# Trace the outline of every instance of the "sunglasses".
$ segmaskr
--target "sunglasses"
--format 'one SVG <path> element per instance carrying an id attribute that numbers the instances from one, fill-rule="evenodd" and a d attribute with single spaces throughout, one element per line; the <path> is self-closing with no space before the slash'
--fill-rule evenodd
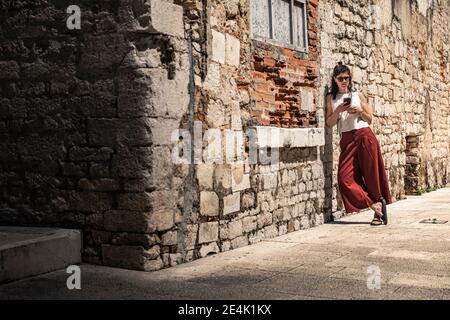
<path id="1" fill-rule="evenodd" d="M 344 77 L 339 77 L 335 78 L 340 82 L 347 81 L 351 78 L 348 76 Z"/>

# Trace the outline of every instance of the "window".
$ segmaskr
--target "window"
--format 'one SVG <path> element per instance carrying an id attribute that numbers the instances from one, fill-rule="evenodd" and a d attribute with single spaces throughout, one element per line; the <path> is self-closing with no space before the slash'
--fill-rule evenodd
<path id="1" fill-rule="evenodd" d="M 282 45 L 293 47 L 294 49 L 306 52 L 308 47 L 307 38 L 307 23 L 306 0 L 251 0 L 251 33 L 253 39 L 267 40 Z"/>

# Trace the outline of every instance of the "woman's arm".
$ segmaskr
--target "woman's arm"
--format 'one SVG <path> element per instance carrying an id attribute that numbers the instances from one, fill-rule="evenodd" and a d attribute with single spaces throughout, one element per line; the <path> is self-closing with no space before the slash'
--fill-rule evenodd
<path id="1" fill-rule="evenodd" d="M 337 109 L 333 111 L 332 102 L 332 97 L 331 95 L 327 95 L 326 100 L 326 125 L 331 128 L 335 125 L 336 125 L 339 120 L 339 114 L 343 111 L 347 110 L 350 106 L 351 105 L 346 105 L 343 103 L 336 108 Z"/>
<path id="2" fill-rule="evenodd" d="M 362 111 L 361 110 L 360 115 L 367 123 L 372 124 L 373 114 L 372 110 L 363 94 L 359 93 L 359 95 L 361 103 Z"/>
<path id="3" fill-rule="evenodd" d="M 332 109 L 332 102 L 331 95 L 327 95 L 326 98 L 326 125 L 331 128 L 332 127 L 336 124 L 339 118 L 339 114 L 336 114 Z"/>

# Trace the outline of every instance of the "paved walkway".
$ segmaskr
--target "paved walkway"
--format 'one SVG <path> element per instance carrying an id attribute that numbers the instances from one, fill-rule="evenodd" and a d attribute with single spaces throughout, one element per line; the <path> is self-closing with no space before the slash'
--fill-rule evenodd
<path id="1" fill-rule="evenodd" d="M 368 223 L 373 215 L 368 211 L 311 229 L 295 232 L 270 240 L 152 273 L 141 272 L 89 265 L 81 265 L 81 290 L 68 290 L 66 284 L 67 274 L 62 270 L 0 286 L 0 299 L 208 299 L 450 299 L 450 221 L 445 224 L 421 224 L 420 220 L 428 218 L 450 220 L 450 187 L 419 196 L 411 196 L 388 206 L 390 214 L 389 226 L 371 227 Z"/>

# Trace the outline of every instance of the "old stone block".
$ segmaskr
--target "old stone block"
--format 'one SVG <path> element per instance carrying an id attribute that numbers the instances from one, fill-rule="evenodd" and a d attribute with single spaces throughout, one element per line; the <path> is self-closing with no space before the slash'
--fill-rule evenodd
<path id="1" fill-rule="evenodd" d="M 233 166 L 231 171 L 232 173 L 232 190 L 233 192 L 240 191 L 250 188 L 250 175 L 244 173 L 244 164 L 240 165 Z"/>
<path id="2" fill-rule="evenodd" d="M 198 230 L 198 226 L 197 224 L 193 224 L 191 225 L 187 225 L 186 231 L 185 244 L 187 250 L 191 250 L 195 248 L 196 241 L 197 241 Z"/>
<path id="3" fill-rule="evenodd" d="M 230 0 L 224 3 L 224 5 L 227 19 L 228 18 L 232 18 L 239 14 L 239 12 L 240 0 Z"/>
<path id="4" fill-rule="evenodd" d="M 206 257 L 207 255 L 219 253 L 220 251 L 220 250 L 216 242 L 215 242 L 207 244 L 203 245 L 202 245 L 199 251 L 199 256 L 202 257 Z"/>
<path id="5" fill-rule="evenodd" d="M 212 30 L 212 54 L 211 59 L 216 62 L 221 63 L 225 63 L 226 48 L 225 41 L 226 43 L 225 35 L 222 33 Z"/>
<path id="6" fill-rule="evenodd" d="M 254 216 L 248 216 L 250 217 L 245 217 L 242 221 L 242 228 L 245 233 L 250 232 L 256 230 L 258 226 L 257 222 L 257 218 Z"/>
<path id="7" fill-rule="evenodd" d="M 225 36 L 226 45 L 225 56 L 225 63 L 232 66 L 239 66 L 240 62 L 240 40 L 237 38 L 227 33 Z"/>
<path id="8" fill-rule="evenodd" d="M 171 266 L 175 266 L 183 262 L 182 255 L 181 253 L 177 253 L 173 254 L 169 254 L 169 265 Z"/>
<path id="9" fill-rule="evenodd" d="M 228 239 L 234 239 L 242 235 L 243 233 L 243 228 L 242 221 L 238 220 L 239 221 L 233 221 L 229 223 L 228 224 Z"/>
<path id="10" fill-rule="evenodd" d="M 93 192 L 85 191 L 87 192 L 82 192 L 75 194 L 71 201 L 73 204 L 71 205 L 75 210 L 83 212 L 99 212 L 110 209 L 112 205 L 112 199 L 110 194 L 103 193 L 97 192 Z"/>
<path id="11" fill-rule="evenodd" d="M 21 74 L 22 78 L 31 79 L 41 79 L 46 78 L 47 80 L 50 72 L 50 69 L 48 65 L 42 61 L 35 61 L 37 62 L 29 63 L 23 63 L 21 66 Z"/>
<path id="12" fill-rule="evenodd" d="M 189 100 L 188 88 L 189 78 L 188 68 L 181 70 L 177 70 L 173 78 L 169 78 L 168 70 L 162 69 L 150 69 L 146 71 L 146 77 L 142 80 L 145 84 L 150 86 L 149 96 L 142 97 L 138 103 L 138 107 L 137 113 L 142 112 L 142 107 L 144 107 L 145 114 L 152 116 L 158 116 L 167 118 L 180 119 L 182 115 L 186 113 L 188 108 Z M 119 115 L 126 117 L 130 116 L 128 110 L 133 107 L 125 96 L 123 102 L 119 98 Z M 177 95 L 172 93 L 177 91 Z"/>
<path id="13" fill-rule="evenodd" d="M 152 141 L 153 145 L 157 146 L 168 145 L 173 145 L 172 139 L 172 135 L 180 128 L 179 120 L 158 118 L 159 119 L 150 119 L 148 120 L 152 137 Z"/>
<path id="14" fill-rule="evenodd" d="M 226 108 L 220 100 L 211 100 L 207 106 L 206 115 L 206 119 L 207 123 L 210 128 L 218 128 L 226 124 L 225 117 L 225 110 Z"/>
<path id="15" fill-rule="evenodd" d="M 246 236 L 241 236 L 232 240 L 231 241 L 231 248 L 234 249 L 242 247 L 248 245 L 248 240 Z"/>
<path id="16" fill-rule="evenodd" d="M 254 207 L 255 203 L 255 194 L 252 192 L 244 192 L 242 196 L 242 209 L 245 210 Z"/>
<path id="17" fill-rule="evenodd" d="M 148 194 L 149 200 L 149 202 L 151 210 L 156 211 L 164 210 L 173 209 L 177 207 L 177 201 L 178 201 L 177 197 L 174 197 L 176 190 L 157 190 L 159 191 L 155 191 Z"/>
<path id="18" fill-rule="evenodd" d="M 155 198 L 151 196 L 151 193 L 143 192 L 137 193 L 123 193 L 117 195 L 117 203 L 119 208 L 128 210 L 145 211 L 152 209 L 152 200 Z"/>
<path id="19" fill-rule="evenodd" d="M 110 242 L 112 237 L 112 233 L 110 232 L 103 231 L 99 230 L 90 230 L 88 237 L 90 236 L 95 245 L 99 245 Z"/>
<path id="20" fill-rule="evenodd" d="M 145 260 L 143 270 L 148 272 L 155 271 L 162 269 L 163 269 L 164 265 L 161 259 L 162 258 L 157 258 L 154 260 Z"/>
<path id="21" fill-rule="evenodd" d="M 155 227 L 157 231 L 164 231 L 172 228 L 174 225 L 175 210 L 171 210 L 169 209 L 167 210 L 161 210 L 152 212 L 150 216 L 150 224 L 154 227 Z"/>
<path id="22" fill-rule="evenodd" d="M 288 232 L 287 228 L 287 224 L 283 224 L 279 226 L 278 231 L 278 235 L 280 236 L 286 234 Z"/>
<path id="23" fill-rule="evenodd" d="M 200 212 L 202 215 L 211 216 L 217 216 L 219 213 L 219 199 L 216 193 L 207 191 L 202 191 L 200 194 Z"/>
<path id="24" fill-rule="evenodd" d="M 91 163 L 90 167 L 89 168 L 89 175 L 93 178 L 105 178 L 110 177 L 110 168 L 109 163 Z"/>
<path id="25" fill-rule="evenodd" d="M 77 73 L 81 76 L 95 76 L 104 77 L 113 75 L 113 71 L 117 65 L 119 65 L 125 55 L 129 49 L 127 42 L 123 34 L 111 33 L 113 34 L 93 35 L 86 34 L 83 48 L 80 52 L 80 61 L 77 65 Z M 114 50 L 111 50 L 111 46 L 114 46 Z"/>
<path id="26" fill-rule="evenodd" d="M 106 178 L 104 179 L 90 180 L 85 178 L 80 180 L 78 184 L 80 189 L 84 190 L 95 191 L 101 191 L 105 192 L 110 191 L 116 191 L 120 189 L 119 183 L 115 180 Z"/>
<path id="27" fill-rule="evenodd" d="M 273 238 L 278 236 L 278 231 L 276 226 L 275 225 L 271 225 L 269 226 L 268 226 L 263 229 L 264 233 L 264 238 L 267 239 Z"/>
<path id="28" fill-rule="evenodd" d="M 218 240 L 218 222 L 209 222 L 205 223 L 201 223 L 199 226 L 199 244 L 204 243 L 212 242 Z"/>
<path id="29" fill-rule="evenodd" d="M 69 152 L 69 159 L 72 161 L 106 161 L 110 160 L 113 149 L 105 147 L 101 148 L 78 147 L 72 147 Z"/>
<path id="30" fill-rule="evenodd" d="M 301 99 L 301 106 L 302 110 L 305 110 L 310 112 L 315 110 L 314 99 L 313 92 L 310 90 L 303 88 L 300 89 Z"/>
<path id="31" fill-rule="evenodd" d="M 173 170 L 171 154 L 169 147 L 152 147 L 152 153 L 151 176 L 153 181 L 153 185 L 159 189 L 169 189 L 171 186 L 171 179 L 173 174 Z"/>
<path id="32" fill-rule="evenodd" d="M 234 193 L 223 197 L 223 214 L 225 215 L 236 212 L 240 211 L 240 195 L 239 191 Z"/>
<path id="33" fill-rule="evenodd" d="M 214 180 L 215 186 L 213 187 L 217 190 L 226 191 L 230 190 L 232 186 L 231 177 L 231 170 L 230 166 L 226 165 L 217 165 L 215 169 L 214 176 Z"/>
<path id="34" fill-rule="evenodd" d="M 134 69 L 147 68 L 156 68 L 161 67 L 161 56 L 159 51 L 155 48 L 145 48 L 136 49 L 129 51 L 125 57 L 122 62 L 121 67 L 126 68 Z M 137 45 L 139 46 L 141 43 L 138 42 Z"/>
<path id="35" fill-rule="evenodd" d="M 92 146 L 106 146 L 115 147 L 119 145 L 134 146 L 145 146 L 151 144 L 152 141 L 150 125 L 147 120 L 141 119 L 94 119 L 88 120 L 88 130 L 89 144 Z"/>
<path id="36" fill-rule="evenodd" d="M 220 65 L 219 63 L 211 62 L 208 66 L 208 72 L 206 76 L 205 80 L 203 83 L 203 88 L 207 90 L 215 90 L 220 89 L 221 81 L 221 76 Z"/>
<path id="37" fill-rule="evenodd" d="M 104 229 L 104 214 L 102 213 L 95 213 L 93 214 L 87 214 L 85 218 L 85 221 L 86 225 L 95 229 Z"/>
<path id="38" fill-rule="evenodd" d="M 165 154 L 163 153 L 160 158 L 153 154 L 157 150 L 145 147 L 146 148 L 138 148 L 130 150 L 127 152 L 120 152 L 116 155 L 117 154 L 113 155 L 112 162 L 112 174 L 119 177 L 130 178 L 141 178 L 146 176 L 150 176 L 150 173 L 152 169 L 152 164 L 155 169 L 159 165 L 161 166 L 162 174 L 160 171 L 158 178 L 162 175 L 164 178 L 167 174 L 165 174 L 168 169 L 164 169 L 163 163 L 153 164 L 152 158 L 153 159 L 157 157 L 158 160 L 165 155 L 170 157 L 170 153 L 169 151 Z M 157 177 L 152 177 L 155 179 Z M 168 161 L 167 159 L 164 161 Z"/>
<path id="39" fill-rule="evenodd" d="M 257 217 L 258 221 L 257 220 L 258 228 L 261 228 L 272 224 L 272 214 L 268 212 L 267 213 L 263 213 L 258 215 Z"/>
<path id="40" fill-rule="evenodd" d="M 170 246 L 172 245 L 176 245 L 177 243 L 177 235 L 178 235 L 177 231 L 168 231 L 161 236 L 161 244 L 164 245 Z"/>
<path id="41" fill-rule="evenodd" d="M 21 156 L 23 160 L 46 160 L 50 159 L 57 160 L 65 160 L 67 152 L 64 143 L 63 139 L 55 135 L 56 136 L 40 135 L 34 134 L 26 137 L 22 137 L 17 140 L 17 153 Z"/>
<path id="42" fill-rule="evenodd" d="M 12 80 L 19 79 L 19 71 L 20 73 L 19 65 L 14 61 L 0 61 L 0 80 Z"/>
<path id="43" fill-rule="evenodd" d="M 357 83 L 362 83 L 363 79 L 363 74 L 362 70 L 358 67 L 354 66 L 352 69 L 352 80 Z"/>
<path id="44" fill-rule="evenodd" d="M 203 161 L 206 163 L 223 163 L 223 147 L 222 143 L 223 139 L 221 130 L 217 128 L 211 128 L 204 133 L 203 140 L 204 145 L 203 154 Z"/>
<path id="45" fill-rule="evenodd" d="M 196 172 L 198 184 L 199 184 L 200 190 L 211 190 L 213 187 L 213 181 L 214 165 L 210 164 L 199 164 L 197 167 L 197 172 Z"/>
<path id="46" fill-rule="evenodd" d="M 323 177 L 324 175 L 322 167 L 318 164 L 314 164 L 312 167 L 312 178 L 314 179 L 318 179 Z"/>
<path id="47" fill-rule="evenodd" d="M 262 190 L 269 190 L 276 189 L 277 187 L 278 182 L 278 178 L 276 173 L 272 173 L 268 174 L 263 174 L 259 177 L 261 177 L 262 185 Z"/>
<path id="48" fill-rule="evenodd" d="M 263 235 L 261 231 L 260 231 L 253 234 L 249 235 L 249 242 L 250 244 L 254 244 L 262 241 L 263 237 Z"/>
<path id="49" fill-rule="evenodd" d="M 105 229 L 109 231 L 134 232 L 138 232 L 151 233 L 156 231 L 156 227 L 151 223 L 150 218 L 150 214 L 148 213 L 124 210 L 111 210 L 104 213 L 104 221 Z"/>
<path id="50" fill-rule="evenodd" d="M 220 245 L 221 245 L 221 252 L 225 252 L 230 250 L 231 248 L 231 242 L 229 241 L 222 241 Z"/>
<path id="51" fill-rule="evenodd" d="M 247 119 L 247 114 L 242 112 L 240 106 L 239 102 L 233 101 L 231 108 L 231 129 L 236 131 L 232 131 L 235 136 L 236 146 L 236 155 L 237 159 L 242 160 L 244 151 L 243 123 L 243 119 Z M 241 95 L 245 91 L 241 91 Z"/>
<path id="52" fill-rule="evenodd" d="M 150 12 L 149 31 L 184 38 L 183 7 L 174 4 L 169 1 L 165 0 L 152 0 L 150 6 Z M 147 22 L 145 18 L 142 15 L 138 20 L 145 25 Z"/>
<path id="53" fill-rule="evenodd" d="M 159 247 L 157 246 L 150 248 L 149 250 L 145 250 L 142 246 L 126 246 L 102 245 L 102 259 L 104 264 L 109 266 L 118 267 L 129 269 L 149 271 L 164 267 L 158 261 L 152 262 L 150 261 L 159 259 Z"/>
<path id="54" fill-rule="evenodd" d="M 121 232 L 115 234 L 112 238 L 112 244 L 117 245 L 122 245 L 143 246 L 146 250 L 156 244 L 160 244 L 161 240 L 156 234 L 150 235 L 149 234 L 137 233 Z"/>

